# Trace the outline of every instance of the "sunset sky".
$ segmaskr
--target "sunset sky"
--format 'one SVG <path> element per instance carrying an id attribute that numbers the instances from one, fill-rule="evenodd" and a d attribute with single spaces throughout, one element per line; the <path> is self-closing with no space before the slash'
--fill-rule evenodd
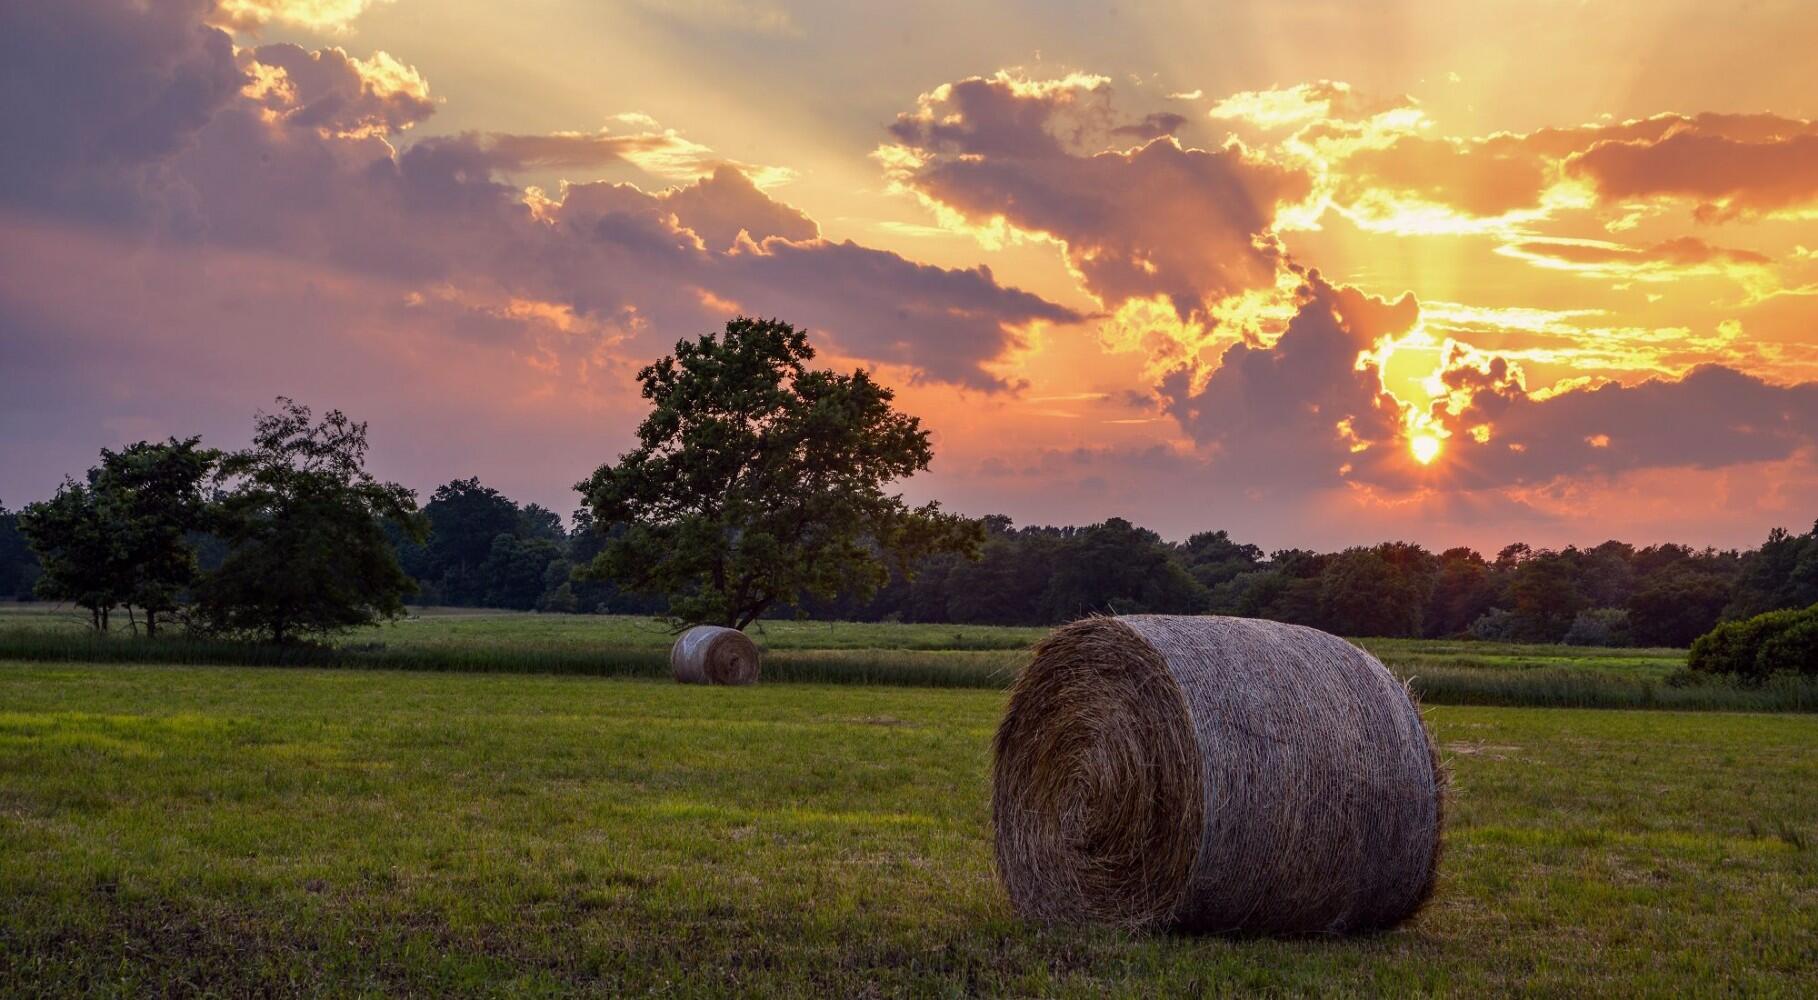
<path id="1" fill-rule="evenodd" d="M 371 421 L 374 472 L 421 490 L 470 474 L 520 500 L 573 510 L 572 484 L 628 447 L 644 407 L 632 379 L 638 367 L 742 311 L 806 326 L 826 365 L 872 367 L 934 434 L 937 461 L 904 489 L 965 514 L 1007 513 L 1019 523 L 1084 523 L 1121 515 L 1173 538 L 1216 527 L 1272 549 L 1411 540 L 1431 546 L 1669 541 L 1752 546 L 1774 525 L 1805 529 L 1818 512 L 1818 4 L 1653 2 L 789 3 L 778 0 L 27 0 L 0 7 L 0 499 L 15 509 L 92 464 L 98 449 L 177 433 L 235 447 L 277 394 Z"/>

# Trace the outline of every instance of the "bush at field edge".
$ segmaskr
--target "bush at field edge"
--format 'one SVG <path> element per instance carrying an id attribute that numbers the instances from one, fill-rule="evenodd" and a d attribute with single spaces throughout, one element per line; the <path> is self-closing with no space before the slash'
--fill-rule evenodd
<path id="1" fill-rule="evenodd" d="M 1713 674 L 1727 674 L 1751 682 L 1760 682 L 1777 673 L 1790 673 L 1818 677 L 1818 604 L 1808 608 L 1772 611 L 1746 619 L 1723 624 L 1697 639 L 1691 647 L 1688 665 L 1694 671 Z"/>

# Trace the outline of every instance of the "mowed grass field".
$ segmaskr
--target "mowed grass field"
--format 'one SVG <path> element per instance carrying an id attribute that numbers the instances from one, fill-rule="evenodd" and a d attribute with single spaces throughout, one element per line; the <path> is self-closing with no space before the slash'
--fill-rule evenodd
<path id="1" fill-rule="evenodd" d="M 687 687 L 641 678 L 10 662 L 0 662 L 0 983 L 7 994 L 511 994 L 845 996 L 1294 994 L 1815 995 L 1818 987 L 1818 717 L 1794 714 L 1436 707 L 1428 713 L 1455 773 L 1442 883 L 1435 904 L 1408 928 L 1364 939 L 1231 940 L 1023 926 L 991 878 L 988 747 L 1005 698 L 1000 691 L 771 683 L 741 690 Z"/>
<path id="2" fill-rule="evenodd" d="M 347 635 L 332 649 L 258 647 L 172 636 L 155 643 L 129 639 L 119 624 L 114 638 L 94 638 L 80 615 L 36 606 L 0 606 L 0 657 L 32 660 L 157 662 L 181 664 L 243 664 L 666 677 L 672 635 L 662 621 L 645 617 L 547 614 L 448 609 L 414 609 L 408 618 Z M 1746 689 L 1711 678 L 1688 686 L 1684 649 L 1620 649 L 1401 639 L 1361 639 L 1428 704 L 1818 711 L 1818 682 L 1787 682 Z M 1044 628 L 781 620 L 756 622 L 748 631 L 765 651 L 764 677 L 779 681 L 1005 689 L 1027 659 L 1030 645 L 1049 630 Z"/>

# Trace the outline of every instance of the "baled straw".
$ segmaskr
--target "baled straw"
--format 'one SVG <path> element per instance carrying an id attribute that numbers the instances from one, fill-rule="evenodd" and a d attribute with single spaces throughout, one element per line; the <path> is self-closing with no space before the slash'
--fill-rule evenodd
<path id="1" fill-rule="evenodd" d="M 1377 659 L 1337 637 L 1306 627 L 1239 618 L 1139 615 L 1085 619 L 1060 628 L 1037 645 L 1033 661 L 1018 677 L 996 738 L 992 796 L 998 873 L 1017 912 L 1040 922 L 1102 922 L 1133 928 L 1161 926 L 1218 933 L 1339 933 L 1387 928 L 1416 913 L 1433 891 L 1439 857 L 1445 777 L 1415 703 Z"/>
<path id="2" fill-rule="evenodd" d="M 757 681 L 759 670 L 759 654 L 756 645 L 742 631 L 718 626 L 703 625 L 691 628 L 681 634 L 672 648 L 671 663 L 673 673 L 677 682 L 728 685 L 747 685 Z"/>

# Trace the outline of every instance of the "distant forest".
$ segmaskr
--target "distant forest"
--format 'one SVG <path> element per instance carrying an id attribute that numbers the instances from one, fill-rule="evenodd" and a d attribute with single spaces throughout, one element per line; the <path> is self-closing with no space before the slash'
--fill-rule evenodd
<path id="1" fill-rule="evenodd" d="M 1174 543 L 1120 518 L 1082 527 L 1016 527 L 1007 516 L 984 517 L 987 537 L 978 561 L 947 554 L 893 570 L 890 581 L 870 600 L 836 599 L 773 612 L 773 617 L 981 624 L 1054 624 L 1088 613 L 1220 613 L 1293 622 L 1352 636 L 1453 637 L 1592 645 L 1685 646 L 1721 621 L 1818 603 L 1818 522 L 1805 535 L 1774 529 L 1759 548 L 1744 551 L 1606 542 L 1591 548 L 1540 549 L 1516 542 L 1489 556 L 1464 547 L 1436 553 L 1402 541 L 1327 553 L 1296 549 L 1267 552 L 1215 530 Z M 421 544 L 391 530 L 400 565 L 418 584 L 412 604 L 562 612 L 662 614 L 667 608 L 663 597 L 623 592 L 609 582 L 576 580 L 571 571 L 592 561 L 605 537 L 582 510 L 567 528 L 555 512 L 534 504 L 520 505 L 474 478 L 438 487 L 422 510 L 430 532 Z M 0 598 L 30 599 L 39 568 L 17 525 L 17 514 L 0 507 Z M 204 568 L 220 559 L 218 544 L 206 537 L 195 540 Z"/>

